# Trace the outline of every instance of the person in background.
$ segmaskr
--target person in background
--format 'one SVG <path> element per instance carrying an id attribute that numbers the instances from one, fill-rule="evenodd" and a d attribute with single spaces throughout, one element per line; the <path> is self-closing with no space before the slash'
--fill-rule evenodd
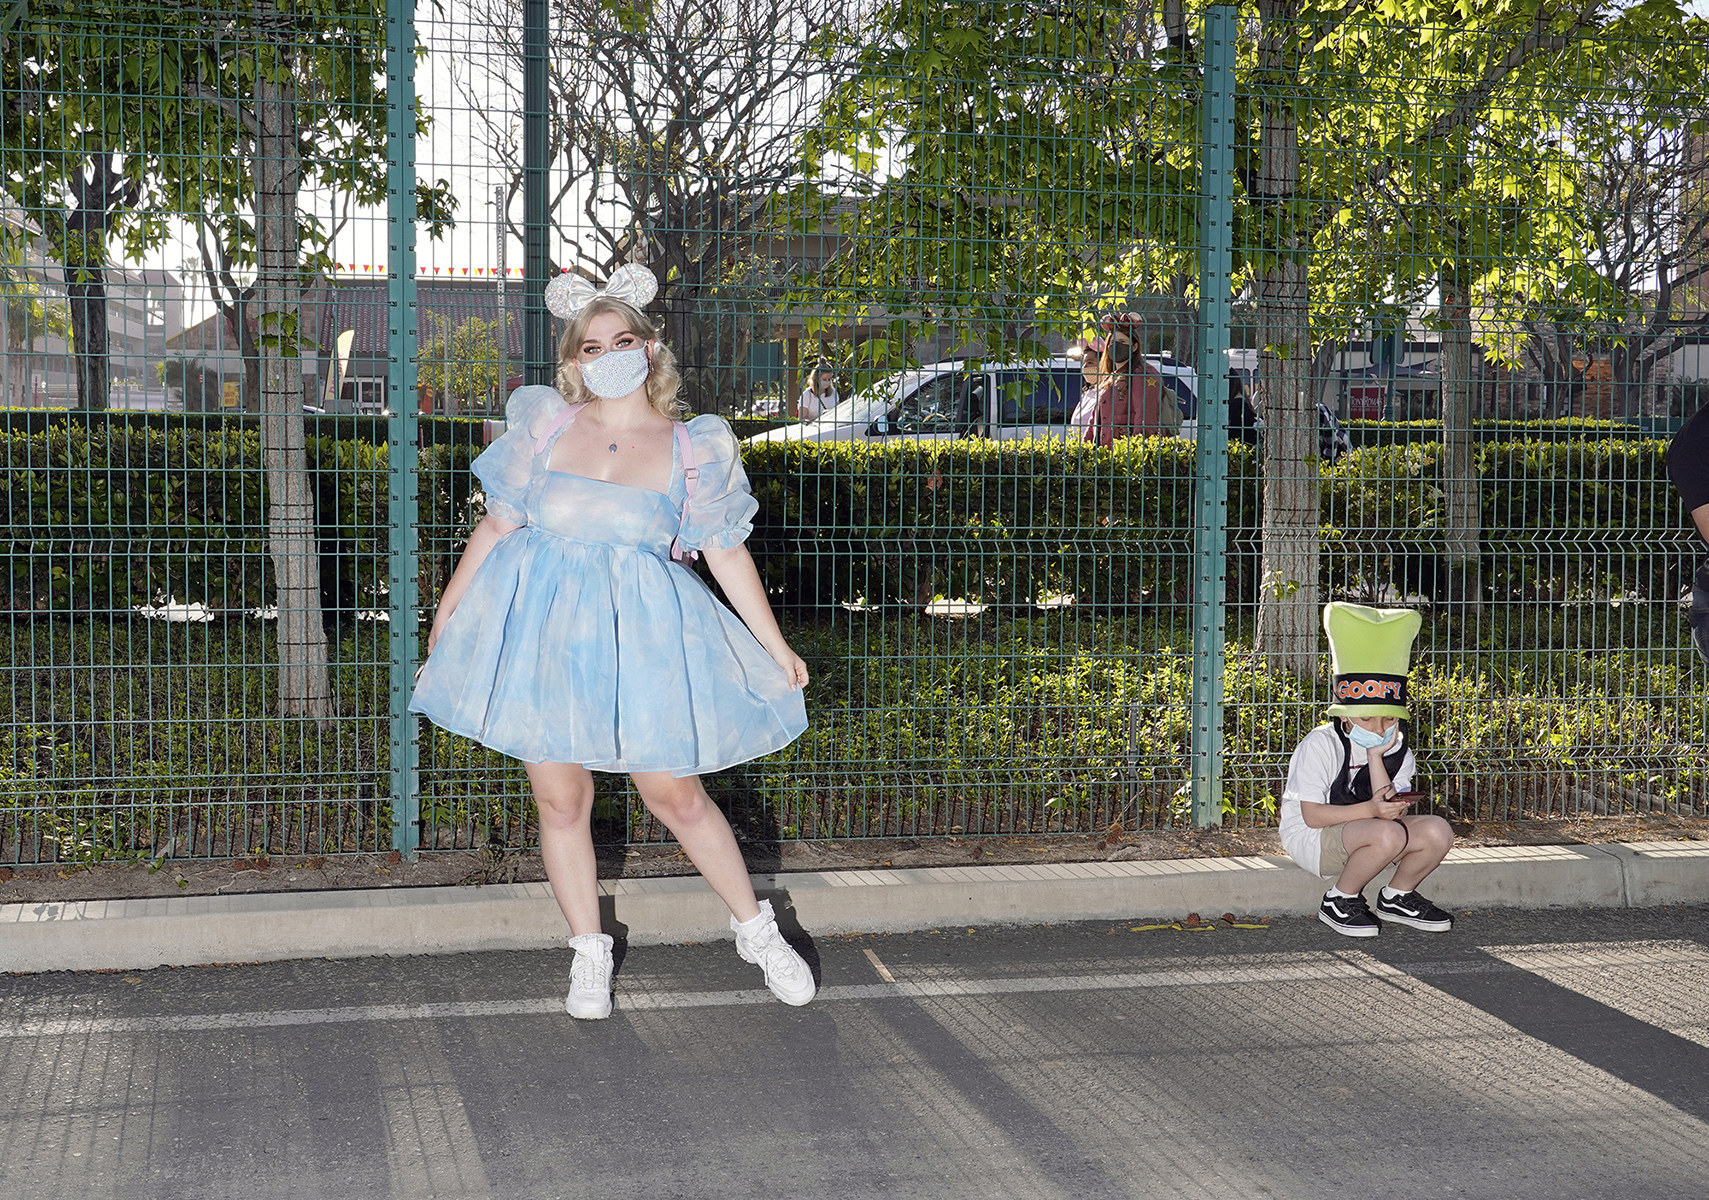
<path id="1" fill-rule="evenodd" d="M 1140 435 L 1178 435 L 1181 419 L 1179 406 L 1157 372 L 1142 359 L 1143 320 L 1136 312 L 1107 315 L 1101 322 L 1104 346 L 1098 365 L 1100 382 L 1089 396 L 1085 393 L 1070 420 L 1084 440 L 1108 447 L 1115 438 Z"/>
<path id="2" fill-rule="evenodd" d="M 1688 419 L 1675 436 L 1668 449 L 1666 463 L 1669 475 L 1700 538 L 1709 543 L 1709 407 L 1704 407 Z M 1694 644 L 1700 656 L 1709 665 L 1709 562 L 1700 563 L 1695 573 L 1688 619 Z"/>
<path id="3" fill-rule="evenodd" d="M 838 395 L 831 371 L 821 366 L 811 371 L 798 403 L 798 412 L 801 420 L 808 423 L 816 421 L 822 414 L 838 404 Z"/>
<path id="4" fill-rule="evenodd" d="M 1070 429 L 1078 432 L 1076 436 L 1082 441 L 1096 407 L 1098 392 L 1104 378 L 1102 367 L 1105 340 L 1100 336 L 1082 340 L 1066 351 L 1067 356 L 1079 359 L 1082 373 L 1082 388 L 1070 417 Z"/>
<path id="5" fill-rule="evenodd" d="M 1259 443 L 1259 430 L 1262 424 L 1255 410 L 1254 399 L 1249 393 L 1253 379 L 1244 371 L 1231 369 L 1227 376 L 1228 404 L 1227 431 L 1229 443 L 1240 442 L 1255 448 Z"/>
<path id="6" fill-rule="evenodd" d="M 1094 394 L 1103 381 L 1102 359 L 1105 348 L 1105 340 L 1101 337 L 1093 337 L 1084 341 L 1068 352 L 1070 357 L 1079 358 L 1083 384 L 1082 395 Z"/>

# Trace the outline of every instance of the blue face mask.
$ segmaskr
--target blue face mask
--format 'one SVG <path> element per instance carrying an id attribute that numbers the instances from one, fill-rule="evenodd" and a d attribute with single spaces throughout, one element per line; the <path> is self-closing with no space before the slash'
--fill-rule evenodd
<path id="1" fill-rule="evenodd" d="M 1350 724 L 1347 731 L 1349 739 L 1353 744 L 1368 750 L 1377 748 L 1388 744 L 1398 731 L 1398 727 L 1392 727 L 1388 733 L 1375 732 L 1356 724 Z"/>

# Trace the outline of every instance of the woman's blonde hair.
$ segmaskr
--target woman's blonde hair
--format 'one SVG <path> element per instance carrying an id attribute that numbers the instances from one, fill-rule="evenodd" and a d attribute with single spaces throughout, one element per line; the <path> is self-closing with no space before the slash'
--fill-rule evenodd
<path id="1" fill-rule="evenodd" d="M 644 314 L 626 302 L 606 295 L 592 300 L 570 319 L 558 347 L 557 391 L 571 404 L 598 402 L 599 398 L 583 385 L 579 371 L 570 369 L 593 318 L 606 313 L 614 313 L 622 317 L 629 332 L 642 340 L 654 343 L 650 355 L 650 372 L 644 385 L 651 407 L 674 422 L 682 416 L 685 407 L 679 398 L 681 380 L 673 353 L 659 339 L 658 327 Z"/>

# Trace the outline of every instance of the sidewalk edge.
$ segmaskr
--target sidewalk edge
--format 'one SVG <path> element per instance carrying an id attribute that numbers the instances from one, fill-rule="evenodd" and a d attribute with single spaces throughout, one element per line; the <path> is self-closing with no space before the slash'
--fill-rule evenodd
<path id="1" fill-rule="evenodd" d="M 566 929 L 545 884 L 262 894 L 0 906 L 0 972 L 131 969 L 287 959 L 530 949 L 563 945 Z M 757 892 L 775 898 L 810 935 L 900 932 L 925 928 L 1205 915 L 1303 916 L 1313 912 L 1323 884 L 1280 856 L 775 874 L 754 877 Z M 1626 907 L 1709 902 L 1709 843 L 1645 843 L 1457 849 L 1431 879 L 1432 898 L 1454 910 L 1499 907 Z M 601 881 L 606 927 L 636 945 L 728 938 L 727 912 L 699 877 Z"/>

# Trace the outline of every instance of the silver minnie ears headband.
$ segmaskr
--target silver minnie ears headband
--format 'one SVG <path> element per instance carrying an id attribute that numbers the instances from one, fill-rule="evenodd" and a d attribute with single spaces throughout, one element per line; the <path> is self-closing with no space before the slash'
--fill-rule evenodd
<path id="1" fill-rule="evenodd" d="M 657 295 L 658 283 L 653 273 L 643 265 L 632 263 L 619 266 L 601 289 L 590 280 L 573 272 L 562 273 L 547 284 L 544 295 L 545 305 L 551 313 L 567 321 L 594 299 L 608 297 L 623 301 L 640 310 Z"/>

